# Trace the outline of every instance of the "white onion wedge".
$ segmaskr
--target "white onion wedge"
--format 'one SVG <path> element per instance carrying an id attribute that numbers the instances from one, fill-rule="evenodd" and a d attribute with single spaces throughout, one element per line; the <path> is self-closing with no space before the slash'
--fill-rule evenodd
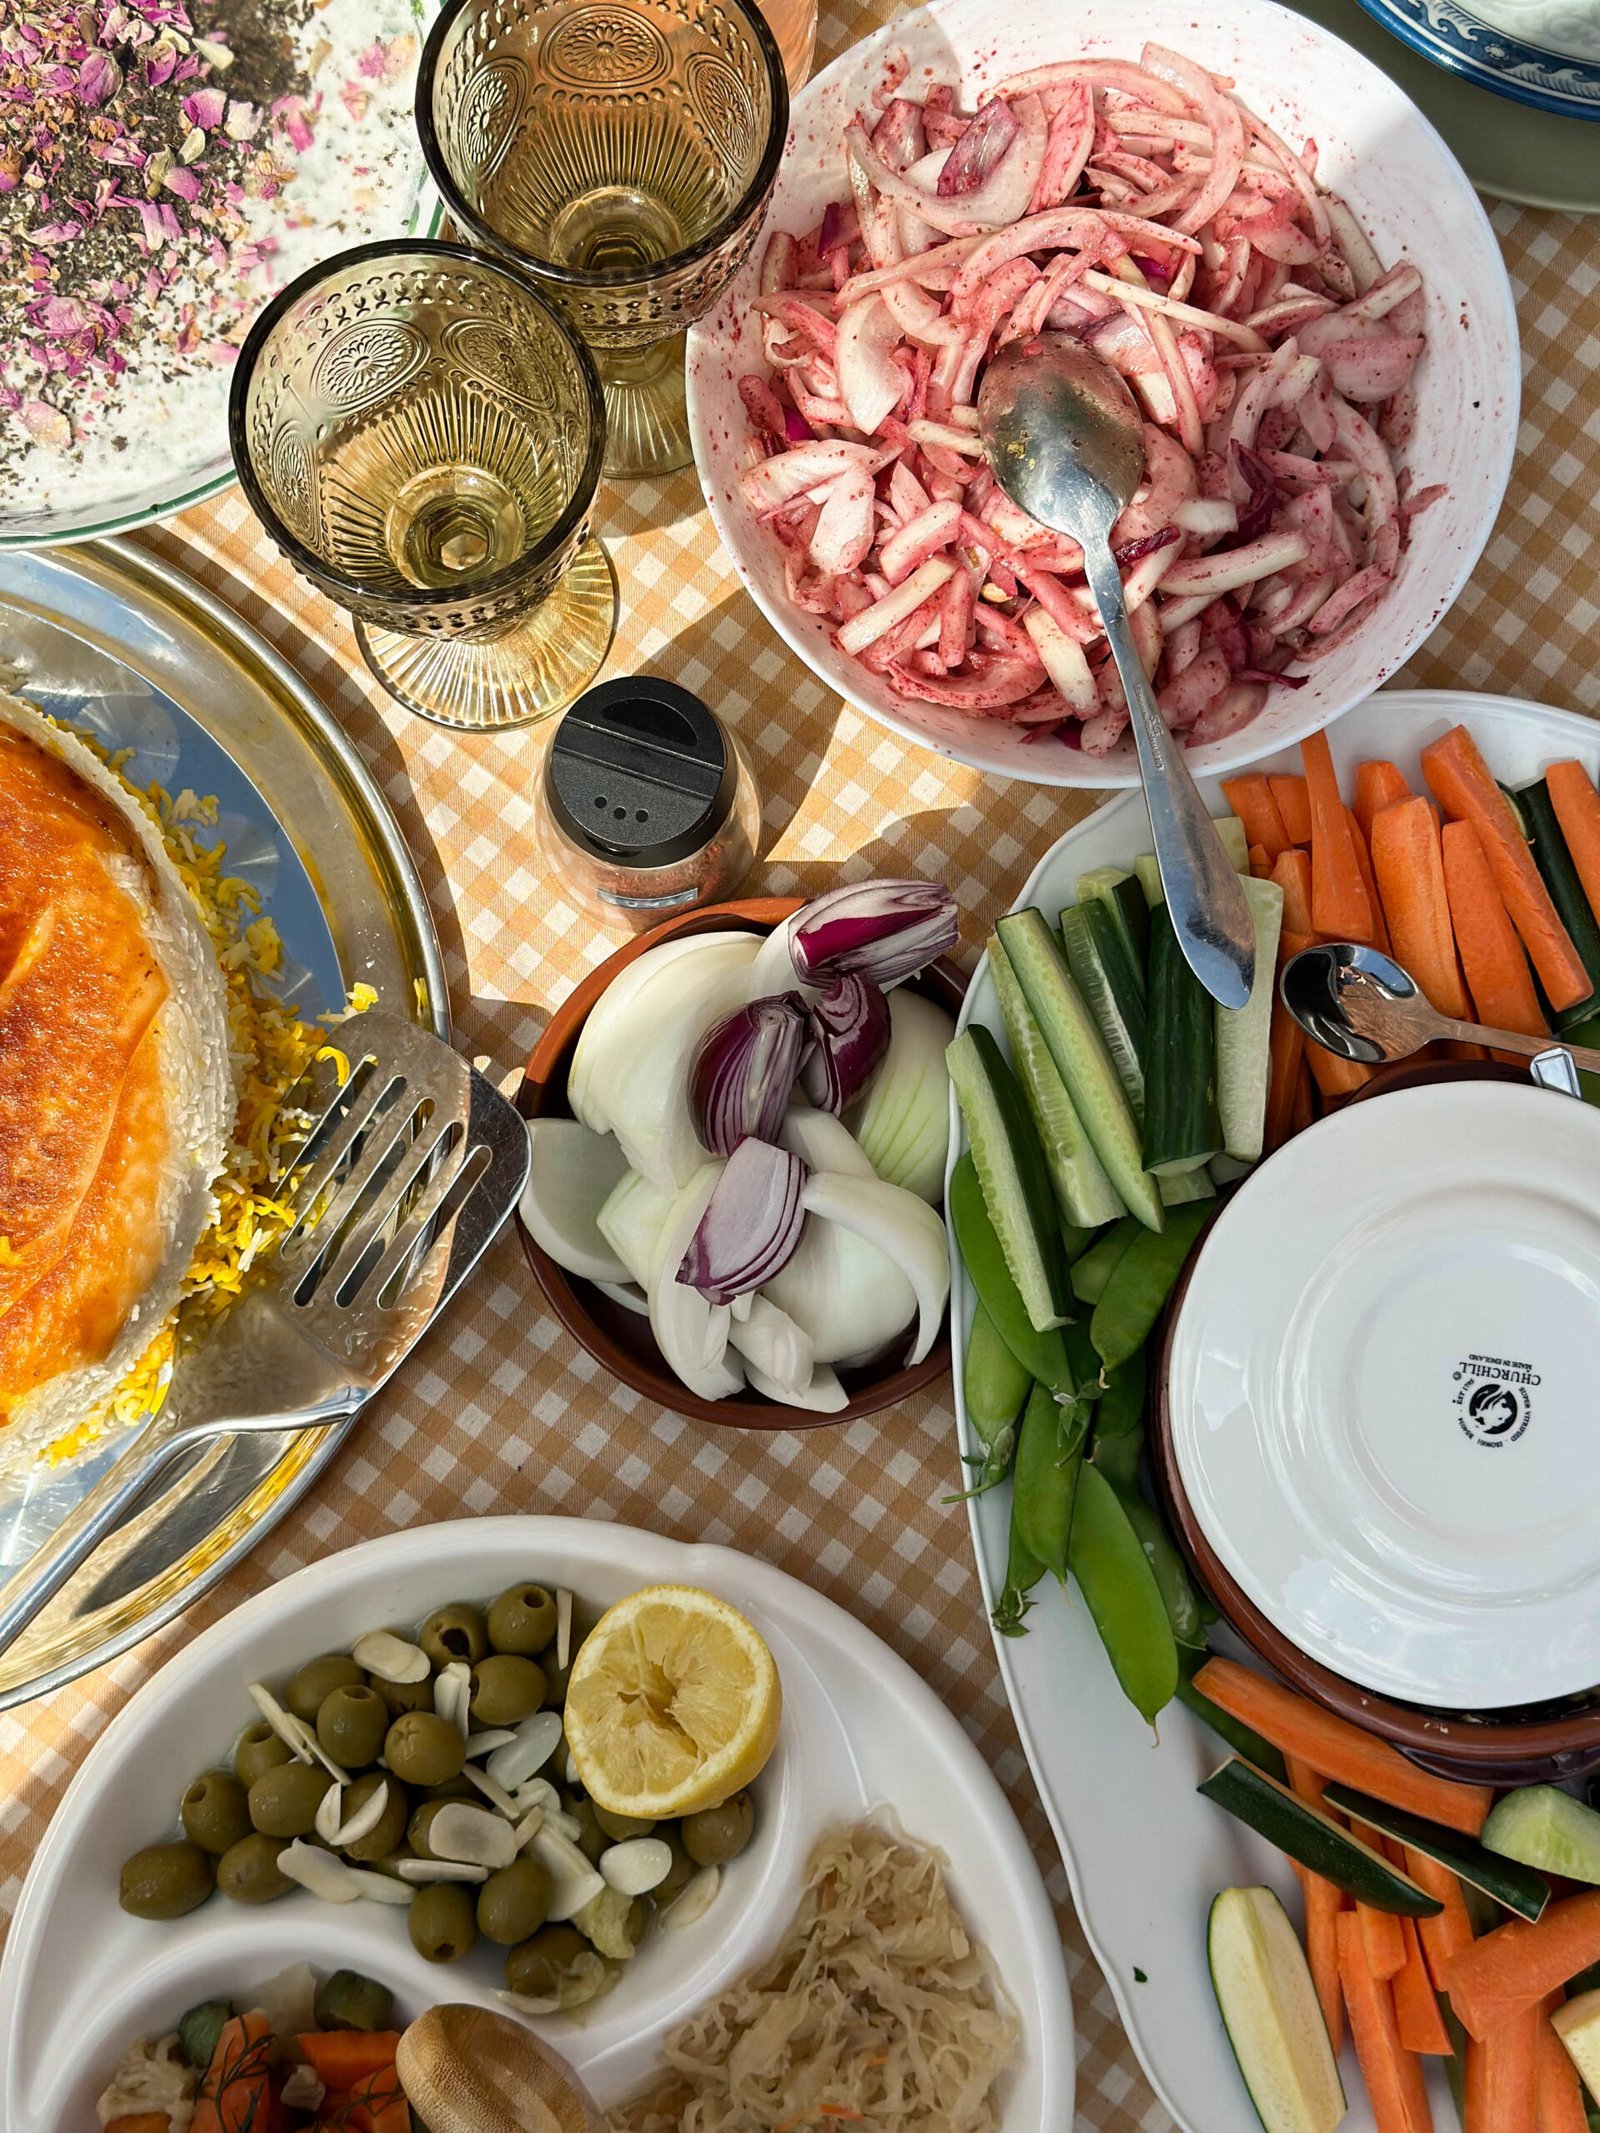
<path id="1" fill-rule="evenodd" d="M 629 1168 L 621 1146 L 612 1135 L 597 1133 L 574 1118 L 542 1117 L 527 1121 L 531 1163 L 528 1181 L 519 1203 L 518 1215 L 536 1245 L 566 1271 L 591 1281 L 626 1281 L 631 1271 L 608 1245 L 597 1225 L 598 1212 Z"/>
<path id="2" fill-rule="evenodd" d="M 914 1364 L 926 1357 L 938 1335 L 949 1293 L 948 1247 L 943 1221 L 924 1201 L 904 1189 L 873 1180 L 823 1173 L 808 1178 L 803 1196 L 807 1213 L 843 1228 L 890 1256 L 909 1279 L 917 1299 L 918 1331 L 907 1361 Z"/>

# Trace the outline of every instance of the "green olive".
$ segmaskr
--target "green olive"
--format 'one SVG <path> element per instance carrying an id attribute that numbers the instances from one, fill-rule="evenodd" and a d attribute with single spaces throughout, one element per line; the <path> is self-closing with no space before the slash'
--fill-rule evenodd
<path id="1" fill-rule="evenodd" d="M 547 1925 L 508 1952 L 505 1967 L 507 1988 L 519 1994 L 535 1998 L 551 1997 L 559 1993 L 564 1976 L 578 1962 L 592 1953 L 589 1942 L 570 1924 Z"/>
<path id="2" fill-rule="evenodd" d="M 557 1626 L 557 1607 L 553 1596 L 541 1585 L 530 1583 L 511 1588 L 492 1602 L 487 1612 L 487 1627 L 490 1644 L 495 1652 L 531 1657 L 541 1654 L 554 1638 Z"/>
<path id="3" fill-rule="evenodd" d="M 429 1859 L 437 1857 L 432 1849 L 429 1837 L 432 1825 L 438 1814 L 451 1801 L 429 1798 L 417 1805 L 411 1814 L 406 1833 L 406 1840 L 412 1854 L 418 1858 Z"/>
<path id="4" fill-rule="evenodd" d="M 457 1882 L 442 1882 L 421 1886 L 413 1898 L 408 1913 L 408 1928 L 414 1948 L 429 1962 L 454 1962 L 470 1952 L 478 1936 L 474 1890 Z"/>
<path id="5" fill-rule="evenodd" d="M 391 1716 L 398 1716 L 415 1710 L 433 1710 L 435 1691 L 434 1679 L 431 1674 L 420 1681 L 407 1683 L 391 1682 L 374 1677 L 371 1686 L 379 1692 Z"/>
<path id="6" fill-rule="evenodd" d="M 180 1813 L 186 1836 L 203 1850 L 218 1857 L 251 1830 L 246 1788 L 232 1772 L 212 1769 L 196 1779 L 183 1796 Z"/>
<path id="7" fill-rule="evenodd" d="M 550 1874 L 542 1862 L 524 1854 L 507 1867 L 490 1875 L 477 1892 L 476 1921 L 482 1936 L 507 1948 L 527 1939 L 546 1923 L 553 1885 Z"/>
<path id="8" fill-rule="evenodd" d="M 570 1792 L 563 1797 L 564 1810 L 579 1824 L 579 1832 L 574 1840 L 589 1861 L 595 1864 L 611 1842 L 599 1823 L 593 1802 L 582 1792 Z"/>
<path id="9" fill-rule="evenodd" d="M 463 1772 L 438 1784 L 421 1788 L 423 1798 L 428 1801 L 444 1802 L 454 1800 L 482 1804 L 483 1796 Z"/>
<path id="10" fill-rule="evenodd" d="M 218 1869 L 212 1857 L 195 1843 L 185 1841 L 149 1846 L 135 1853 L 122 1865 L 118 1897 L 121 1908 L 132 1916 L 150 1920 L 173 1920 L 194 1910 L 211 1895 Z"/>
<path id="11" fill-rule="evenodd" d="M 236 1902 L 252 1905 L 268 1903 L 288 1893 L 296 1885 L 278 1869 L 279 1856 L 287 1848 L 285 1842 L 259 1832 L 254 1832 L 233 1846 L 217 1864 L 217 1884 L 223 1895 Z"/>
<path id="12" fill-rule="evenodd" d="M 320 1764 L 290 1763 L 264 1771 L 249 1788 L 248 1801 L 250 1820 L 256 1831 L 269 1838 L 286 1840 L 309 1835 L 313 1831 L 318 1808 L 334 1780 Z"/>
<path id="13" fill-rule="evenodd" d="M 425 1786 L 442 1784 L 458 1776 L 464 1767 L 465 1743 L 458 1728 L 435 1712 L 417 1711 L 397 1717 L 389 1728 L 384 1744 L 384 1757 L 390 1769 L 405 1783 Z"/>
<path id="14" fill-rule="evenodd" d="M 252 1722 L 240 1736 L 234 1752 L 234 1768 L 239 1781 L 248 1788 L 263 1771 L 289 1763 L 292 1751 L 263 1719 Z"/>
<path id="15" fill-rule="evenodd" d="M 596 1821 L 603 1833 L 615 1843 L 649 1835 L 656 1831 L 657 1825 L 654 1820 L 615 1814 L 596 1805 L 594 1812 Z"/>
<path id="16" fill-rule="evenodd" d="M 699 1870 L 685 1849 L 676 1825 L 664 1825 L 659 1832 L 667 1843 L 672 1854 L 672 1863 L 667 1874 L 650 1894 L 657 1907 L 666 1907 L 680 1895 Z"/>
<path id="17" fill-rule="evenodd" d="M 754 1807 L 748 1792 L 739 1792 L 720 1805 L 686 1817 L 681 1824 L 682 1843 L 690 1859 L 700 1866 L 722 1865 L 738 1856 L 749 1844 L 754 1828 Z"/>
<path id="18" fill-rule="evenodd" d="M 315 1725 L 322 1704 L 335 1689 L 366 1683 L 367 1677 L 363 1669 L 347 1654 L 331 1653 L 307 1662 L 293 1677 L 281 1697 L 284 1706 L 308 1725 Z"/>
<path id="19" fill-rule="evenodd" d="M 352 1970 L 340 1970 L 331 1974 L 316 1990 L 314 2007 L 316 2026 L 320 2030 L 384 2031 L 390 2026 L 393 2010 L 393 1994 L 380 1983 Z"/>
<path id="20" fill-rule="evenodd" d="M 540 1665 L 531 1658 L 495 1653 L 475 1665 L 472 1676 L 471 1716 L 483 1727 L 512 1726 L 533 1715 L 543 1706 L 547 1679 Z"/>
<path id="21" fill-rule="evenodd" d="M 325 1753 L 347 1770 L 358 1770 L 374 1763 L 382 1751 L 391 1719 L 386 1703 L 377 1690 L 363 1682 L 334 1688 L 324 1701 L 315 1717 L 317 1738 Z"/>
<path id="22" fill-rule="evenodd" d="M 484 1610 L 478 1606 L 457 1602 L 435 1611 L 424 1624 L 418 1642 L 436 1668 L 442 1669 L 450 1663 L 462 1661 L 475 1666 L 489 1651 L 489 1639 Z"/>
<path id="23" fill-rule="evenodd" d="M 404 1787 L 392 1773 L 372 1771 L 357 1778 L 346 1791 L 342 1806 L 341 1820 L 347 1822 L 370 1801 L 381 1784 L 387 1788 L 387 1801 L 377 1824 L 366 1835 L 340 1847 L 348 1858 L 360 1864 L 377 1864 L 399 1849 L 405 1839 L 412 1806 Z"/>

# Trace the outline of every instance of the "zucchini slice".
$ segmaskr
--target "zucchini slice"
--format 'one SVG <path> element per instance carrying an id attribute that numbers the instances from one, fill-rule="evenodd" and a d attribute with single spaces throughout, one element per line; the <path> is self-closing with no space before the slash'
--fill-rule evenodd
<path id="1" fill-rule="evenodd" d="M 1413 1917 L 1436 1916 L 1444 1907 L 1379 1853 L 1260 1770 L 1237 1757 L 1231 1757 L 1196 1789 L 1273 1843 L 1284 1854 L 1373 1908 Z"/>
<path id="2" fill-rule="evenodd" d="M 1099 904 L 1067 906 L 1059 916 L 1062 941 L 1072 975 L 1091 1010 L 1136 1119 L 1143 1119 L 1145 1087 L 1144 1058 L 1148 1035 L 1143 980 L 1136 973 L 1116 923 Z"/>
<path id="3" fill-rule="evenodd" d="M 1184 958 L 1165 905 L 1152 911 L 1149 977 L 1149 1040 L 1146 1063 L 1142 1151 L 1145 1168 L 1156 1178 L 1197 1169 L 1223 1150 L 1222 1127 L 1217 1103 L 1214 1003 Z"/>
<path id="4" fill-rule="evenodd" d="M 1378 1831 L 1429 1857 L 1518 1916 L 1537 1922 L 1550 1899 L 1550 1887 L 1541 1874 L 1465 1836 L 1334 1782 L 1326 1788 L 1327 1803 L 1366 1827 Z M 1487 1838 L 1497 1809 L 1492 1812 L 1484 1831 Z"/>
<path id="5" fill-rule="evenodd" d="M 1268 1888 L 1225 1889 L 1213 1900 L 1208 1921 L 1208 1963 L 1218 2006 L 1241 2073 L 1265 2133 L 1331 2133 L 1344 2117 L 1347 2107 L 1331 2044 L 1303 1949 L 1276 1894 Z"/>
<path id="6" fill-rule="evenodd" d="M 1000 919 L 996 934 L 1097 1156 L 1127 1208 L 1152 1230 L 1162 1228 L 1164 1216 L 1157 1188 L 1141 1164 L 1138 1126 L 1090 1009 L 1075 984 L 1058 941 L 1036 908 Z"/>
<path id="7" fill-rule="evenodd" d="M 1287 1767 L 1280 1751 L 1211 1701 L 1194 1684 L 1190 1668 L 1200 1662 L 1205 1654 L 1186 1654 L 1176 1698 L 1196 1718 L 1219 1736 L 1235 1753 L 1282 1783 L 1287 1783 Z"/>
<path id="8" fill-rule="evenodd" d="M 1072 1316 L 1070 1291 L 1056 1214 L 1047 1183 L 1043 1150 L 1017 1083 L 990 1031 L 975 1023 L 953 1040 L 946 1052 L 948 1069 L 967 1128 L 973 1158 L 986 1205 L 1008 1267 L 1036 1332 L 1062 1326 Z"/>
<path id="9" fill-rule="evenodd" d="M 1501 1858 L 1592 1885 L 1600 1884 L 1600 1814 L 1554 1785 L 1533 1785 L 1505 1795 L 1489 1813 L 1482 1832 L 1483 1845 Z M 1501 1900 L 1492 1886 L 1487 1892 Z"/>
<path id="10" fill-rule="evenodd" d="M 1237 1010 L 1214 1005 L 1217 1096 L 1224 1151 L 1228 1157 L 1251 1165 L 1262 1156 L 1270 1061 L 1270 1035 L 1284 897 L 1279 885 L 1245 876 L 1241 881 L 1253 924 L 1255 957 L 1254 979 L 1248 1002 Z"/>
<path id="11" fill-rule="evenodd" d="M 1590 2098 L 1600 2098 L 1600 1991 L 1591 1991 L 1570 1999 L 1551 2015 L 1552 2025 L 1581 2077 Z"/>
<path id="12" fill-rule="evenodd" d="M 1122 1216 L 1123 1204 L 1092 1145 L 1049 1050 L 1033 1018 L 1004 947 L 991 940 L 988 965 L 1001 1011 L 1011 1056 L 1039 1134 L 1051 1186 L 1063 1217 L 1076 1227 L 1093 1230 Z"/>

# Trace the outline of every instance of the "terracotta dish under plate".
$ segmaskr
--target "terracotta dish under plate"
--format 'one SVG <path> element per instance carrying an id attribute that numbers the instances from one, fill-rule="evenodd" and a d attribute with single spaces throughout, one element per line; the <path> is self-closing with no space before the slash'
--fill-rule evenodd
<path id="1" fill-rule="evenodd" d="M 620 1381 L 657 1406 L 718 1426 L 764 1431 L 801 1430 L 837 1426 L 899 1404 L 938 1381 L 949 1368 L 948 1336 L 944 1332 L 924 1360 L 910 1367 L 891 1358 L 877 1367 L 840 1373 L 850 1400 L 837 1413 L 821 1414 L 786 1406 L 754 1394 L 712 1402 L 688 1390 L 665 1364 L 646 1318 L 601 1293 L 592 1283 L 567 1273 L 536 1245 L 519 1222 L 518 1229 L 531 1268 L 557 1319 L 579 1344 Z M 672 919 L 627 943 L 590 974 L 555 1012 L 529 1063 L 516 1103 L 525 1117 L 570 1115 L 566 1095 L 567 1076 L 581 1026 L 603 992 L 635 958 L 665 941 L 694 933 L 739 928 L 766 934 L 801 907 L 802 898 L 766 898 L 708 906 Z M 967 982 L 954 965 L 941 958 L 910 983 L 954 1016 L 959 1010 Z"/>
<path id="2" fill-rule="evenodd" d="M 1431 1771 L 1470 1781 L 1509 1785 L 1570 1780 L 1600 1767 L 1600 1695 L 1480 1714 L 1425 1708 L 1363 1688 L 1306 1655 L 1255 1606 L 1226 1569 L 1200 1526 L 1178 1473 L 1169 1387 L 1174 1340 L 1198 1254 L 1189 1262 L 1169 1304 L 1161 1335 L 1152 1395 L 1151 1455 L 1154 1479 L 1163 1510 L 1194 1570 L 1228 1626 L 1251 1653 L 1312 1701 L 1394 1745 Z M 1356 1101 L 1431 1084 L 1492 1080 L 1527 1084 L 1523 1071 L 1493 1063 L 1413 1061 L 1380 1071 Z"/>

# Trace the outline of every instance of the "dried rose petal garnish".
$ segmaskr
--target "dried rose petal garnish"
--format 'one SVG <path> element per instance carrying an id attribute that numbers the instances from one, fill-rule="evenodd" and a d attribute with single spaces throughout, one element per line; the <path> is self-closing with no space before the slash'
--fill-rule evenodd
<path id="1" fill-rule="evenodd" d="M 1302 686 L 1285 669 L 1324 657 L 1359 630 L 1392 583 L 1413 517 L 1443 492 L 1413 493 L 1395 463 L 1414 426 L 1413 368 L 1424 350 L 1422 275 L 1407 261 L 1385 270 L 1345 202 L 1318 184 L 1315 143 L 1296 153 L 1202 67 L 1153 45 L 1140 58 L 1050 64 L 1001 84 L 967 117 L 943 84 L 912 102 L 901 69 L 844 134 L 847 194 L 810 232 L 769 237 L 755 298 L 771 375 L 738 381 L 759 457 L 743 477 L 744 500 L 783 545 L 788 596 L 834 624 L 833 641 L 903 696 L 1017 723 L 1098 756 L 1121 743 L 1129 717 L 1075 547 L 1011 504 L 982 460 L 975 401 L 984 361 L 1001 346 L 1048 329 L 1076 334 L 1129 382 L 1145 418 L 1145 482 L 1113 531 L 1134 638 L 1170 726 L 1195 744 L 1223 738 L 1258 714 L 1271 685 Z"/>

